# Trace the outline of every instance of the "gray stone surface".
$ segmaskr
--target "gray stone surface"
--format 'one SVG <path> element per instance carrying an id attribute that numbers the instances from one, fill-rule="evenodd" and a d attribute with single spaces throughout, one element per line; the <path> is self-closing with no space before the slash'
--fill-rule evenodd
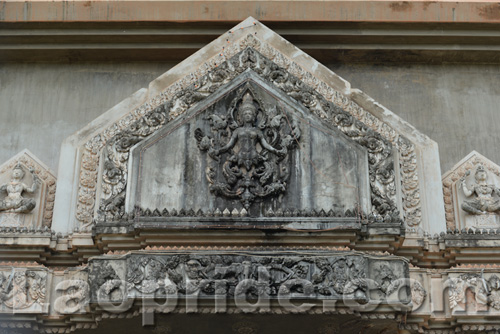
<path id="1" fill-rule="evenodd" d="M 116 64 L 105 63 L 61 64 L 8 63 L 0 65 L 0 113 L 2 121 L 0 123 L 0 163 L 4 162 L 18 152 L 26 148 L 37 156 L 53 170 L 57 172 L 58 162 L 61 144 L 64 139 L 80 129 L 110 108 L 139 89 L 148 85 L 150 81 L 169 69 L 173 65 L 168 63 Z"/>
<path id="2" fill-rule="evenodd" d="M 500 104 L 500 88 L 497 83 L 500 79 L 500 68 L 496 65 L 477 64 L 471 65 L 445 64 L 441 65 L 405 64 L 395 64 L 384 66 L 345 64 L 326 64 L 336 73 L 350 82 L 353 87 L 359 88 L 438 143 L 441 162 L 441 171 L 446 172 L 471 151 L 476 150 L 496 163 L 500 163 L 500 152 L 497 148 L 500 137 L 499 127 L 500 115 L 498 108 Z"/>

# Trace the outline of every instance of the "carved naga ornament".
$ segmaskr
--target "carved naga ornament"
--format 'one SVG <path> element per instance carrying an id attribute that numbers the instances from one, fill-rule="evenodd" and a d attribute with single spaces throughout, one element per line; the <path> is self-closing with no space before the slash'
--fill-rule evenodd
<path id="1" fill-rule="evenodd" d="M 249 209 L 253 202 L 257 200 L 280 195 L 286 191 L 289 172 L 290 151 L 296 147 L 301 134 L 299 129 L 280 106 L 271 106 L 265 107 L 248 85 L 231 103 L 227 115 L 219 114 L 215 111 L 206 117 L 210 124 L 211 132 L 206 134 L 199 127 L 195 131 L 195 136 L 200 150 L 207 153 L 208 166 L 206 170 L 206 176 L 210 186 L 210 190 L 214 195 L 232 199 L 240 200 L 245 209 Z"/>

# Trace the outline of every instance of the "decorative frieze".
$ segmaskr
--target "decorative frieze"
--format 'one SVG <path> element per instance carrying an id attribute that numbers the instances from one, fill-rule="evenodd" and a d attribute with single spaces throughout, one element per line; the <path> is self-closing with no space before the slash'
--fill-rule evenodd
<path id="1" fill-rule="evenodd" d="M 374 257 L 352 252 L 334 254 L 314 253 L 288 254 L 215 252 L 165 253 L 141 252 L 119 257 L 96 258 L 91 261 L 89 275 L 91 295 L 91 301 L 115 301 L 127 298 L 141 298 L 153 295 L 157 297 L 177 296 L 196 296 L 201 299 L 226 298 L 264 298 L 268 299 L 291 298 L 310 298 L 314 300 L 330 299 L 335 300 L 353 300 L 366 303 L 371 300 L 392 304 L 399 297 L 402 304 L 410 302 L 410 290 L 404 279 L 408 277 L 408 264 L 401 259 L 389 256 Z"/>
<path id="2" fill-rule="evenodd" d="M 6 267 L 0 264 L 0 313 L 47 313 L 48 307 L 50 288 L 48 278 L 48 271 L 42 267 L 26 267 L 14 266 Z"/>

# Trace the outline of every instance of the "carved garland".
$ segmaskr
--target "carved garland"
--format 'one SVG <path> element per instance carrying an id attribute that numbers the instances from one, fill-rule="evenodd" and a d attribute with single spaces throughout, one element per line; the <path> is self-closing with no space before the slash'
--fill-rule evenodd
<path id="1" fill-rule="evenodd" d="M 40 165 L 28 156 L 23 155 L 17 159 L 14 159 L 9 163 L 3 166 L 0 170 L 0 174 L 6 173 L 11 171 L 18 162 L 19 162 L 28 169 L 31 168 L 34 172 L 44 183 L 47 187 L 47 194 L 45 199 L 45 203 L 41 203 L 38 205 L 44 205 L 43 220 L 42 226 L 51 228 L 52 221 L 55 197 L 56 187 L 56 179 L 53 175 Z"/>
<path id="2" fill-rule="evenodd" d="M 446 223 L 447 229 L 455 230 L 457 228 L 455 218 L 455 210 L 453 200 L 453 186 L 457 181 L 466 176 L 467 171 L 473 170 L 478 164 L 482 164 L 488 171 L 500 177 L 500 171 L 495 166 L 484 159 L 482 159 L 478 156 L 472 157 L 455 170 L 446 176 L 443 180 L 443 193 L 444 197 L 445 209 Z"/>
<path id="3" fill-rule="evenodd" d="M 127 178 L 127 165 L 129 150 L 133 145 L 154 133 L 166 123 L 181 114 L 247 69 L 250 68 L 300 102 L 319 117 L 333 123 L 342 131 L 360 144 L 366 147 L 369 153 L 370 177 L 374 214 L 381 219 L 390 212 L 393 216 L 398 214 L 395 202 L 395 180 L 391 152 L 392 143 L 400 148 L 402 163 L 406 163 L 406 168 L 401 169 L 405 201 L 409 200 L 414 204 L 404 207 L 406 217 L 419 217 L 420 205 L 418 193 L 414 147 L 406 140 L 399 140 L 397 133 L 386 124 L 367 112 L 343 95 L 319 80 L 267 44 L 257 40 L 253 35 L 249 35 L 238 43 L 234 43 L 218 57 L 212 58 L 193 73 L 185 77 L 145 104 L 86 143 L 83 155 L 76 216 L 85 228 L 91 225 L 95 203 L 99 158 L 99 152 L 104 148 L 103 195 L 100 205 L 100 215 L 114 220 L 123 214 L 124 194 Z M 414 218 L 414 225 L 418 224 L 418 219 Z M 245 52 L 237 53 L 246 48 Z"/>

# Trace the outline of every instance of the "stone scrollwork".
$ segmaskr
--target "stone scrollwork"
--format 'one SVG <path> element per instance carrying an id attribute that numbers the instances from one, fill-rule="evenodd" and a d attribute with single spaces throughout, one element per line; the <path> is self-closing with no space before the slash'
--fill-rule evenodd
<path id="1" fill-rule="evenodd" d="M 196 129 L 195 134 L 199 149 L 207 152 L 211 163 L 207 169 L 206 174 L 207 179 L 211 185 L 210 189 L 215 195 L 239 199 L 247 210 L 256 199 L 279 195 L 286 191 L 287 180 L 289 175 L 288 164 L 289 156 L 288 152 L 293 149 L 300 138 L 300 129 L 295 125 L 291 125 L 290 131 L 285 132 L 289 127 L 286 122 L 286 116 L 279 106 L 275 106 L 270 110 L 265 110 L 249 86 L 232 103 L 228 115 L 211 114 L 206 118 L 210 121 L 211 129 L 211 134 L 205 134 L 200 128 Z M 230 138 L 226 142 L 223 138 Z M 221 173 L 223 177 L 217 178 Z M 257 126 L 258 117 L 260 121 Z"/>
<path id="2" fill-rule="evenodd" d="M 128 172 L 127 168 L 131 147 L 150 136 L 166 124 L 247 70 L 251 70 L 301 104 L 311 112 L 340 130 L 352 140 L 366 148 L 368 155 L 372 210 L 370 214 L 376 221 L 399 218 L 396 202 L 396 189 L 393 146 L 398 137 L 394 131 L 341 94 L 318 80 L 270 46 L 250 35 L 224 51 L 222 62 L 209 61 L 198 70 L 187 76 L 88 142 L 84 150 L 76 215 L 81 224 L 88 227 L 92 224 L 95 201 L 99 202 L 97 220 L 120 220 L 125 214 L 124 206 Z M 234 142 L 241 142 L 253 131 L 259 137 L 259 131 L 265 135 L 269 130 L 283 136 L 276 143 L 267 137 L 249 139 L 246 150 L 235 150 L 232 143 L 210 138 L 208 133 L 197 133 L 196 137 L 200 146 L 213 160 L 220 159 L 227 173 L 224 179 L 212 180 L 212 191 L 225 196 L 235 196 L 248 206 L 258 196 L 269 196 L 283 192 L 286 172 L 277 168 L 292 148 L 293 142 L 301 136 L 298 127 L 282 134 L 283 112 L 277 108 L 274 117 L 269 117 L 263 129 L 257 124 L 253 124 L 254 131 L 245 130 L 245 124 L 230 116 L 226 120 L 219 115 L 212 116 L 213 133 L 230 130 Z M 419 202 L 417 195 L 411 195 L 413 203 L 409 208 L 404 206 L 406 216 L 415 216 L 413 224 L 417 224 L 419 220 L 418 214 Z M 99 155 L 104 149 L 100 199 L 96 198 Z M 237 117 L 241 116 L 242 106 L 250 106 L 249 100 L 244 103 L 242 95 L 234 111 Z M 412 159 L 408 159 L 407 166 L 401 173 L 414 172 L 417 163 Z M 253 111 L 247 111 L 250 125 L 254 119 Z M 259 105 L 251 95 L 254 108 L 267 108 Z M 418 187 L 412 187 L 408 192 L 417 192 Z M 267 165 L 260 160 L 266 154 Z M 252 173 L 246 173 L 247 168 L 253 169 Z M 243 153 L 250 155 L 243 159 Z M 419 181 L 413 178 L 410 183 Z"/>
<path id="3" fill-rule="evenodd" d="M 31 307 L 35 304 L 41 305 L 45 303 L 46 295 L 46 273 L 40 271 L 12 269 L 11 273 L 4 271 L 0 272 L 0 306 L 3 305 L 9 309 L 16 310 L 25 310 Z"/>

